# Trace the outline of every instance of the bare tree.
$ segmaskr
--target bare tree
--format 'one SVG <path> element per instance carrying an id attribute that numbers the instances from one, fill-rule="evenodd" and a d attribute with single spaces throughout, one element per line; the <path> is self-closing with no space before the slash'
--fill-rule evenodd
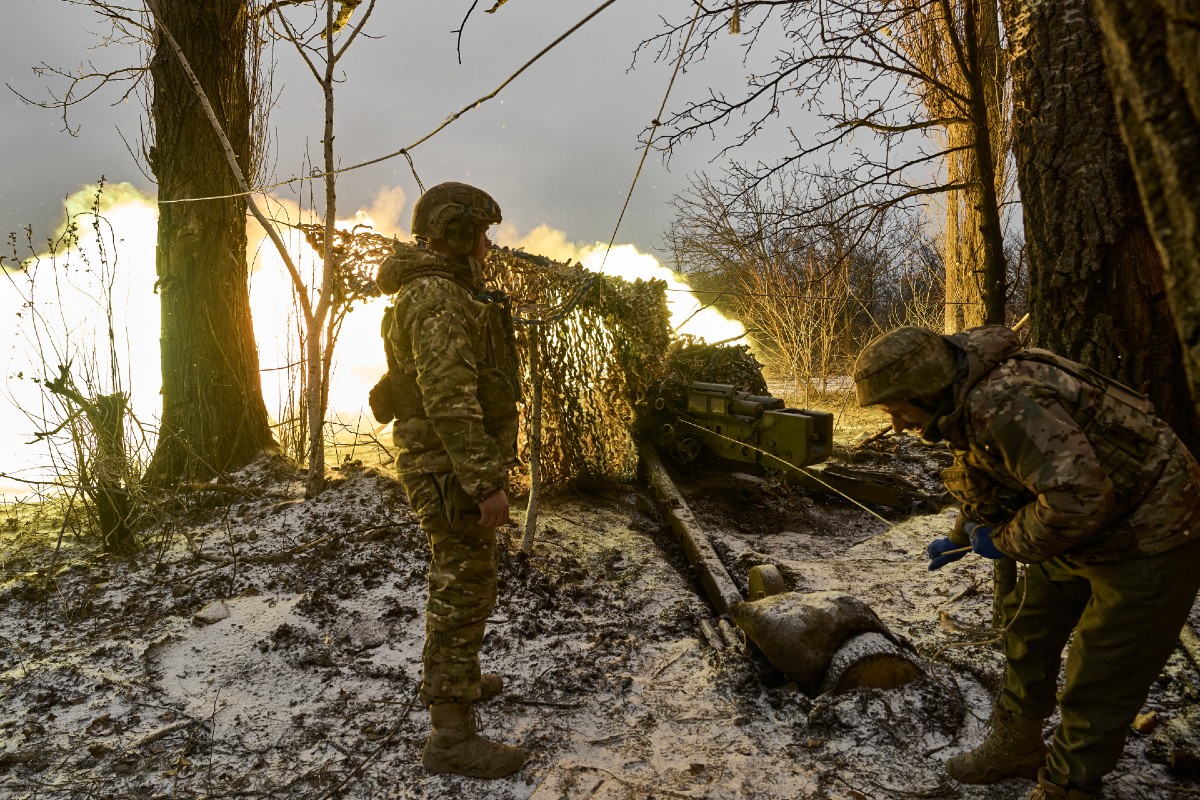
<path id="1" fill-rule="evenodd" d="M 695 178 L 689 191 L 674 198 L 675 220 L 665 236 L 678 268 L 706 298 L 744 323 L 774 378 L 795 383 L 801 394 L 826 391 L 829 378 L 847 374 L 860 342 L 894 321 L 916 322 L 907 316 L 913 309 L 941 308 L 941 278 L 928 272 L 913 229 L 915 221 L 897 210 L 880 210 L 869 227 L 847 225 L 838 202 L 831 200 L 801 228 L 786 223 L 788 213 L 797 203 L 796 195 L 807 190 L 805 178 L 788 171 L 777 173 L 732 206 L 722 186 L 706 178 Z M 829 197 L 844 194 L 842 181 L 828 181 L 823 191 Z M 932 277 L 933 298 L 916 288 L 922 277 Z"/>
<path id="2" fill-rule="evenodd" d="M 335 229 L 337 206 L 336 183 L 337 166 L 334 148 L 334 104 L 339 62 L 363 29 L 374 8 L 374 0 L 370 0 L 355 25 L 342 35 L 360 1 L 336 3 L 332 0 L 313 0 L 309 3 L 276 3 L 268 8 L 268 18 L 277 34 L 292 45 L 320 87 L 324 103 L 324 120 L 322 141 L 322 179 L 324 191 L 323 230 L 317 238 L 323 243 L 333 243 L 321 248 L 323 262 L 319 288 L 308 287 L 290 259 L 285 259 L 305 318 L 305 388 L 309 436 L 307 492 L 311 496 L 322 490 L 325 480 L 324 418 L 328 400 L 328 385 L 337 330 L 346 311 L 356 295 L 342 291 L 345 282 L 339 283 L 338 233 Z M 305 15 L 298 19 L 287 14 L 288 9 Z M 342 8 L 335 14 L 335 4 Z"/>
<path id="3" fill-rule="evenodd" d="M 698 9 L 694 25 L 683 21 L 641 44 L 662 58 L 682 48 L 685 63 L 705 58 L 737 5 L 745 37 L 744 58 L 748 64 L 781 33 L 785 41 L 759 70 L 751 66 L 748 85 L 731 98 L 717 89 L 663 120 L 662 150 L 666 159 L 686 140 L 737 120 L 747 120 L 721 157 L 754 140 L 791 101 L 793 109 L 812 108 L 825 126 L 814 138 L 789 129 L 795 150 L 775 161 L 733 166 L 727 192 L 732 203 L 780 171 L 795 165 L 852 178 L 841 195 L 830 197 L 816 190 L 785 214 L 789 224 L 802 228 L 813 213 L 832 203 L 838 204 L 847 223 L 869 225 L 871 216 L 889 207 L 920 205 L 939 195 L 952 195 L 947 205 L 970 217 L 957 228 L 971 230 L 970 237 L 952 229 L 949 249 L 962 250 L 972 259 L 961 270 L 973 278 L 955 283 L 959 307 L 974 299 L 983 308 L 978 321 L 1004 321 L 1006 272 L 1001 204 L 1004 139 L 1004 74 L 995 4 L 980 0 L 908 0 L 868 4 L 844 0 L 748 1 Z M 821 156 L 843 158 L 840 169 L 815 164 Z M 947 323 L 960 324 L 952 314 Z"/>
<path id="4" fill-rule="evenodd" d="M 953 0 L 931 4 L 916 0 L 900 0 L 911 12 L 903 18 L 904 30 L 898 38 L 907 55 L 928 75 L 937 76 L 939 82 L 925 85 L 919 95 L 931 119 L 953 120 L 962 116 L 960 97 L 984 99 L 966 104 L 969 114 L 985 113 L 987 118 L 948 122 L 944 127 L 946 184 L 965 188 L 944 194 L 944 224 L 942 247 L 946 279 L 945 331 L 955 332 L 991 321 L 1004 321 L 1003 308 L 987 308 L 979 299 L 990 298 L 993 303 L 1009 300 L 1009 291 L 998 296 L 987 287 L 1005 280 L 1005 276 L 988 268 L 998 269 L 1008 259 L 991 257 L 989 249 L 997 247 L 995 226 L 1002 216 L 995 204 L 1005 195 L 1009 121 L 1006 55 L 1002 47 L 997 0 Z M 941 86 L 952 87 L 956 95 L 947 94 Z"/>
<path id="5" fill-rule="evenodd" d="M 148 126 L 144 156 L 159 185 L 159 237 L 156 289 L 161 297 L 161 352 L 163 409 L 157 447 L 148 471 L 149 479 L 162 483 L 208 477 L 245 464 L 265 449 L 274 448 L 263 401 L 249 305 L 245 223 L 246 203 L 224 165 L 227 148 L 251 175 L 259 158 L 253 131 L 264 125 L 265 104 L 258 102 L 257 31 L 250 23 L 251 0 L 223 0 L 202 6 L 173 0 L 128 5 L 100 0 L 67 0 L 90 9 L 111 26 L 101 43 L 138 47 L 147 57 L 133 65 L 105 71 L 91 66 L 74 72 L 43 64 L 38 73 L 66 80 L 66 89 L 36 104 L 61 111 L 65 127 L 74 133 L 68 117 L 70 110 L 108 85 L 122 87 L 122 98 L 148 93 Z M 179 31 L 178 47 L 201 65 L 199 73 L 187 77 L 156 28 L 150 10 L 157 5 L 159 18 Z M 193 79 L 217 100 L 214 111 L 231 134 L 226 142 L 218 141 L 204 119 L 207 112 L 191 88 Z"/>
<path id="6" fill-rule="evenodd" d="M 1179 337 L 1194 414 L 1200 410 L 1200 158 L 1200 38 L 1200 1 L 1165 2 L 1161 0 L 1094 0 L 1093 5 L 1101 30 L 1107 74 L 1116 102 L 1116 117 L 1129 152 L 1143 208 L 1163 266 L 1163 283 Z M 1191 441 L 1195 453 L 1200 440 L 1195 434 Z"/>
<path id="7" fill-rule="evenodd" d="M 99 182 L 91 207 L 78 211 L 67 205 L 67 221 L 60 235 L 46 243 L 48 253 L 33 245 L 32 228 L 26 228 L 26 257 L 19 255 L 16 235 L 10 235 L 11 257 L 0 255 L 0 272 L 21 304 L 19 337 L 29 358 L 28 367 L 10 378 L 9 390 L 19 381 L 30 380 L 41 388 L 41 401 L 13 403 L 35 428 L 34 440 L 46 446 L 53 478 L 6 476 L 19 481 L 71 490 L 68 515 L 75 509 L 93 520 L 105 552 L 124 554 L 134 550 L 133 532 L 143 511 L 141 481 L 150 452 L 145 432 L 132 413 L 128 388 L 129 353 L 120 344 L 128 335 L 117 312 L 119 264 L 112 230 L 103 214 L 103 181 Z M 63 292 L 68 286 L 96 304 L 83 315 L 66 312 L 78 295 Z M 90 228 L 94 238 L 89 243 L 79 236 L 83 226 Z"/>
<path id="8" fill-rule="evenodd" d="M 341 317 L 334 309 L 340 296 L 344 302 L 347 297 L 337 279 L 338 234 L 335 230 L 336 206 L 336 168 L 333 145 L 334 103 L 337 63 L 365 25 L 374 6 L 374 0 L 342 41 L 336 41 L 349 21 L 349 14 L 335 14 L 335 0 L 288 1 L 270 4 L 263 13 L 276 24 L 275 30 L 294 46 L 321 86 L 325 107 L 323 137 L 324 226 L 317 238 L 324 243 L 320 287 L 309 287 L 289 251 L 274 221 L 268 218 L 250 197 L 250 186 L 212 99 L 194 72 L 191 61 L 172 35 L 169 24 L 154 0 L 147 0 L 160 31 L 189 80 L 191 89 L 207 116 L 208 129 L 224 145 L 225 171 L 237 185 L 238 195 L 269 236 L 288 272 L 305 321 L 305 392 L 309 433 L 307 493 L 312 496 L 320 492 L 325 485 L 324 418 L 328 395 L 328 376 L 331 368 L 333 344 Z M 288 10 L 305 15 L 299 25 L 287 15 Z M 338 4 L 352 12 L 358 3 Z"/>
<path id="9" fill-rule="evenodd" d="M 274 446 L 263 399 L 249 301 L 244 188 L 226 166 L 229 152 L 247 172 L 253 174 L 251 123 L 253 116 L 246 53 L 251 30 L 247 0 L 215 0 L 201 5 L 183 0 L 155 0 L 147 4 L 154 11 L 157 46 L 149 65 L 154 84 L 151 105 L 154 135 L 147 157 L 160 187 L 157 268 L 162 309 L 161 350 L 163 378 L 163 410 L 159 441 L 149 474 L 157 480 L 205 478 L 242 465 Z M 215 114 L 224 133 L 219 137 L 209 123 L 208 114 Z M 197 96 L 198 85 L 211 102 Z"/>
<path id="10" fill-rule="evenodd" d="M 1194 450 L 1200 442 L 1195 411 L 1188 399 L 1188 388 L 1160 256 L 1142 210 L 1127 149 L 1120 138 L 1113 100 L 1101 56 L 1101 33 L 1087 0 L 1064 0 L 1051 6 L 1026 0 L 1004 0 L 1005 21 L 1012 40 L 1015 111 L 1014 144 L 1029 253 L 1031 332 L 1034 343 L 1072 357 L 1150 395 L 1159 411 Z M 1189 290 L 1185 285 L 1177 295 L 1185 298 Z M 1183 300 L 1184 310 L 1197 308 Z"/>

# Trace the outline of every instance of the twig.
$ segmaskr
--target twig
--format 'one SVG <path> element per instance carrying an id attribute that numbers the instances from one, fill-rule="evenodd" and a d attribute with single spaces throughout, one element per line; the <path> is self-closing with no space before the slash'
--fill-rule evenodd
<path id="1" fill-rule="evenodd" d="M 856 445 L 856 449 L 863 447 L 885 438 L 892 433 L 894 427 L 890 424 L 875 433 L 871 435 Z"/>
<path id="2" fill-rule="evenodd" d="M 196 492 L 204 492 L 209 491 L 235 494 L 256 499 L 262 498 L 268 496 L 266 492 L 256 489 L 250 489 L 234 485 L 209 483 L 184 483 L 176 485 L 178 489 Z"/>
<path id="3" fill-rule="evenodd" d="M 320 797 L 319 800 L 328 800 L 340 794 L 343 788 L 347 785 L 381 752 L 390 745 L 402 726 L 406 721 L 419 694 L 419 684 L 414 690 L 407 703 L 403 713 L 380 741 L 379 745 L 360 762 L 342 781 Z"/>
<path id="4" fill-rule="evenodd" d="M 55 567 L 56 567 L 61 545 L 66 528 L 68 524 L 75 500 L 80 492 L 80 486 L 75 488 L 68 503 L 68 507 L 64 513 L 63 521 L 59 531 L 50 568 L 52 573 Z"/>
<path id="5" fill-rule="evenodd" d="M 122 752 L 127 753 L 131 751 L 136 750 L 173 733 L 180 730 L 185 729 L 197 724 L 197 720 L 191 719 L 185 719 L 171 724 L 147 734 L 125 746 Z M 138 703 L 138 705 L 148 705 L 150 704 Z"/>
<path id="6" fill-rule="evenodd" d="M 584 707 L 585 703 L 571 703 L 555 701 L 537 700 L 529 698 L 519 697 L 505 697 L 507 701 L 520 705 L 547 707 L 565 709 L 576 709 Z"/>
<path id="7" fill-rule="evenodd" d="M 669 668 L 690 652 L 690 647 L 684 650 L 661 667 L 657 669 L 652 673 L 651 678 L 657 678 Z"/>

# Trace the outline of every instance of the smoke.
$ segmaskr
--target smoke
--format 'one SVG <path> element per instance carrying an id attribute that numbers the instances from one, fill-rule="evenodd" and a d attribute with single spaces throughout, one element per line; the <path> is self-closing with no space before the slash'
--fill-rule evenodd
<path id="1" fill-rule="evenodd" d="M 542 224 L 521 237 L 512 226 L 501 225 L 497 237 L 503 245 L 570 263 L 580 262 L 586 269 L 632 281 L 638 279 L 658 279 L 667 282 L 667 301 L 672 323 L 678 334 L 690 334 L 711 343 L 738 340 L 747 334 L 740 322 L 728 318 L 696 297 L 684 279 L 672 270 L 662 265 L 653 255 L 640 252 L 634 245 L 616 245 L 611 249 L 604 243 L 580 244 L 569 241 L 565 233 Z"/>
<path id="2" fill-rule="evenodd" d="M 69 248 L 50 248 L 23 261 L 35 270 L 14 269 L 8 258 L 0 280 L 12 283 L 0 293 L 0 315 L 14 324 L 2 356 L 7 380 L 0 407 L 0 472 L 15 473 L 47 460 L 44 451 L 28 445 L 38 427 L 21 409 L 41 409 L 43 389 L 32 379 L 44 377 L 62 363 L 104 379 L 115 375 L 119 385 L 99 387 L 102 392 L 129 391 L 134 414 L 154 428 L 160 415 L 159 304 L 155 289 L 156 273 L 157 207 L 155 199 L 127 183 L 105 184 L 97 202 L 97 185 L 86 185 L 65 200 L 65 218 L 53 241 L 59 241 L 67 226 L 73 226 L 79 241 Z M 566 233 L 543 224 L 523 233 L 509 222 L 495 232 L 498 243 L 627 279 L 656 278 L 666 281 L 672 317 L 681 330 L 715 342 L 745 334 L 740 324 L 702 306 L 680 277 L 634 246 L 571 242 Z M 302 324 L 293 296 L 293 282 L 273 244 L 254 220 L 247 222 L 251 309 L 268 413 L 280 418 L 292 387 L 288 366 L 299 361 Z M 330 392 L 331 412 L 365 413 L 367 393 L 386 368 L 379 328 L 387 297 L 359 304 L 347 317 L 337 343 Z M 319 285 L 320 261 L 294 225 L 318 220 L 291 200 L 272 198 L 263 205 L 267 215 L 276 220 L 291 258 L 308 286 Z M 337 223 L 342 228 L 365 224 L 386 235 L 407 238 L 407 195 L 401 187 L 381 187 L 370 203 Z M 39 352 L 31 325 L 35 313 L 45 329 Z M 109 306 L 114 340 L 109 348 Z M 117 358 L 109 364 L 110 348 Z"/>
<path id="3" fill-rule="evenodd" d="M 7 284 L 0 293 L 0 316 L 10 324 L 2 359 L 6 383 L 0 402 L 0 472 L 24 475 L 33 481 L 47 477 L 36 466 L 47 461 L 44 445 L 30 446 L 36 432 L 53 426 L 39 380 L 57 377 L 60 365 L 67 366 L 78 387 L 96 394 L 128 392 L 135 415 L 145 422 L 158 417 L 161 380 L 159 365 L 159 305 L 154 295 L 157 209 L 154 199 L 127 183 L 84 186 L 64 200 L 64 217 L 52 238 L 17 256 L 20 264 L 11 264 L 0 279 Z"/>

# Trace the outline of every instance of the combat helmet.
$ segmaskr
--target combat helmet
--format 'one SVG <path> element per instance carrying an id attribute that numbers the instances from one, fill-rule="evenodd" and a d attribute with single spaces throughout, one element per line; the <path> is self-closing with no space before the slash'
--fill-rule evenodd
<path id="1" fill-rule="evenodd" d="M 427 242 L 445 238 L 455 252 L 470 253 L 480 229 L 502 221 L 501 209 L 494 199 L 484 191 L 464 183 L 444 182 L 430 188 L 419 198 L 414 207 L 412 225 L 412 233 L 418 241 Z"/>
<path id="2" fill-rule="evenodd" d="M 891 400 L 920 398 L 935 394 L 951 384 L 956 374 L 956 364 L 948 346 L 941 336 L 929 329 L 915 326 L 903 326 L 874 338 L 860 353 L 854 365 L 853 375 L 859 405 L 864 407 Z"/>

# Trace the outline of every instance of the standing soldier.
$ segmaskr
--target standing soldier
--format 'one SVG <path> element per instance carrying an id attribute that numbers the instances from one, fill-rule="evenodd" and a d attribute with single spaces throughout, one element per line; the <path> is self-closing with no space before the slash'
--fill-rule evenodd
<path id="1" fill-rule="evenodd" d="M 987 738 L 977 747 L 946 762 L 950 776 L 965 783 L 992 783 L 1014 775 L 1038 780 L 1026 800 L 1092 798 L 1121 755 L 1126 733 L 1176 643 L 1200 587 L 1200 467 L 1144 397 L 1078 364 L 1044 350 L 1022 349 L 1012 330 L 990 325 L 947 337 L 919 327 L 902 327 L 874 339 L 860 354 L 853 370 L 860 406 L 881 405 L 891 416 L 894 430 L 917 429 L 926 441 L 947 441 L 956 461 L 941 477 L 963 508 L 953 534 L 929 544 L 930 570 L 962 557 L 967 548 L 986 558 L 1010 557 L 1027 565 L 1014 591 L 1004 597 L 1006 670 Z M 1062 718 L 1047 749 L 1042 737 L 1043 722 L 1052 714 L 1062 653 L 1073 631 L 1059 703 Z"/>
<path id="2" fill-rule="evenodd" d="M 394 305 L 383 321 L 390 371 L 372 392 L 372 407 L 381 422 L 395 417 L 393 433 L 399 473 L 411 506 L 428 538 L 431 553 L 421 696 L 430 709 L 432 730 L 424 748 L 423 765 L 431 772 L 492 779 L 511 774 L 522 766 L 525 753 L 518 747 L 491 741 L 477 734 L 471 705 L 501 693 L 501 676 L 480 673 L 479 655 L 487 619 L 494 609 L 497 591 L 497 526 L 509 521 L 506 469 L 516 461 L 517 379 L 510 315 L 502 294 L 484 292 L 481 270 L 489 245 L 487 227 L 501 221 L 501 209 L 487 193 L 462 183 L 442 183 L 427 190 L 415 204 L 412 228 L 418 247 L 396 244 L 394 254 L 381 266 L 376 281 L 386 294 L 396 293 Z"/>

